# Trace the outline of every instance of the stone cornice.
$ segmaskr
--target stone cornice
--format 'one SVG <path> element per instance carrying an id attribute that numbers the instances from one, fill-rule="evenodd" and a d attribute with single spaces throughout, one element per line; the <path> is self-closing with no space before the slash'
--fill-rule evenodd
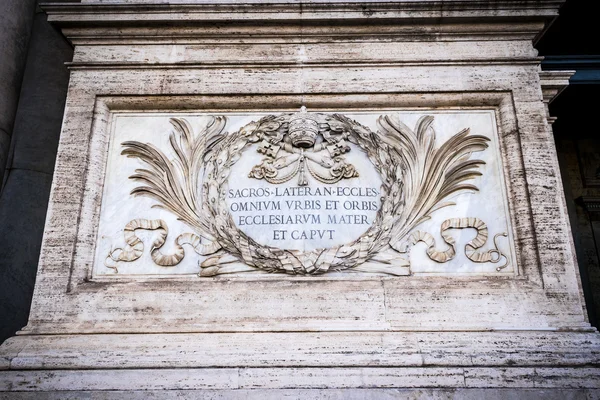
<path id="1" fill-rule="evenodd" d="M 545 103 L 549 103 L 553 101 L 569 84 L 569 80 L 576 71 L 540 71 L 540 83 L 542 87 L 543 95 L 543 99 Z"/>
<path id="2" fill-rule="evenodd" d="M 86 22 L 97 22 L 114 23 L 129 21 L 157 22 L 162 21 L 219 21 L 224 22 L 257 20 L 262 23 L 269 21 L 295 20 L 300 21 L 363 20 L 399 19 L 408 22 L 412 20 L 434 19 L 438 21 L 445 19 L 513 18 L 540 19 L 554 18 L 558 13 L 558 9 L 565 0 L 553 0 L 530 2 L 515 0 L 507 0 L 494 2 L 475 0 L 437 1 L 420 0 L 416 1 L 383 2 L 322 2 L 300 3 L 281 2 L 275 3 L 254 3 L 234 4 L 221 2 L 194 4 L 153 4 L 145 2 L 132 3 L 130 2 L 42 3 L 41 7 L 50 15 L 50 21 L 66 23 Z"/>
<path id="3" fill-rule="evenodd" d="M 549 71 L 560 70 L 571 70 L 575 71 L 574 75 L 570 78 L 570 84 L 600 84 L 600 55 L 585 55 L 581 56 L 575 55 L 561 55 L 559 56 L 545 56 L 542 64 L 542 68 Z"/>
<path id="4" fill-rule="evenodd" d="M 119 28 L 120 38 L 135 37 L 158 38 L 162 35 L 170 37 L 228 36 L 251 37 L 295 36 L 318 37 L 337 35 L 350 35 L 403 36 L 408 40 L 414 40 L 424 36 L 470 36 L 494 38 L 509 35 L 532 39 L 543 29 L 544 25 L 554 19 L 563 0 L 553 0 L 529 2 L 510 0 L 489 2 L 480 0 L 372 2 L 280 2 L 276 3 L 248 2 L 242 5 L 216 1 L 190 4 L 177 3 L 163 4 L 145 2 L 111 2 L 101 1 L 78 3 L 45 3 L 40 6 L 49 14 L 49 20 L 62 28 L 68 38 L 77 40 L 82 38 L 86 40 L 110 37 L 107 32 Z"/>

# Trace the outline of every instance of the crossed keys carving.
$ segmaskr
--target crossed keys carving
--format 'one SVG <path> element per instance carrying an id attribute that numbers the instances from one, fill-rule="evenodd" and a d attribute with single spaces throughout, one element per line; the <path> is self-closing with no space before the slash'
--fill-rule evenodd
<path id="1" fill-rule="evenodd" d="M 264 140 L 259 145 L 257 151 L 266 156 L 261 163 L 253 167 L 249 174 L 249 178 L 263 179 L 273 184 L 279 184 L 289 181 L 298 175 L 298 186 L 308 186 L 307 172 L 320 182 L 327 184 L 333 184 L 343 179 L 347 179 L 360 176 L 354 166 L 346 162 L 342 155 L 350 151 L 350 147 L 342 140 L 336 143 L 329 144 L 325 142 L 317 144 L 309 148 L 296 147 L 289 143 L 281 142 L 279 146 Z"/>

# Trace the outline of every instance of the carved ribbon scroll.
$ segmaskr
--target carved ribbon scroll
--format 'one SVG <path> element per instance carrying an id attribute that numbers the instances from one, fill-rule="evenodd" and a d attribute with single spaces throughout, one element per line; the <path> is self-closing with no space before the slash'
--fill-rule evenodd
<path id="1" fill-rule="evenodd" d="M 142 256 L 144 248 L 143 242 L 134 232 L 139 229 L 148 230 L 155 230 L 158 235 L 151 245 L 150 255 L 154 263 L 163 267 L 171 267 L 179 264 L 184 257 L 185 253 L 183 246 L 185 244 L 191 245 L 194 251 L 201 255 L 210 255 L 220 250 L 221 246 L 215 242 L 211 242 L 204 244 L 201 237 L 192 233 L 184 233 L 178 236 L 175 241 L 175 250 L 173 254 L 164 254 L 159 250 L 164 244 L 168 235 L 168 227 L 164 220 L 134 219 L 127 224 L 123 231 L 126 244 L 125 248 L 116 248 L 110 251 L 105 263 L 107 267 L 118 271 L 116 267 L 107 262 L 109 259 L 115 262 L 123 261 L 128 262 L 134 261 L 138 259 Z"/>
<path id="2" fill-rule="evenodd" d="M 459 229 L 472 228 L 476 229 L 477 233 L 476 237 L 465 245 L 465 255 L 472 261 L 478 263 L 490 262 L 495 263 L 506 257 L 498 248 L 496 241 L 497 237 L 502 236 L 507 236 L 506 232 L 495 235 L 493 240 L 495 248 L 487 251 L 476 251 L 486 244 L 489 235 L 487 226 L 480 218 L 468 217 L 466 218 L 453 218 L 445 220 L 440 227 L 440 233 L 444 241 L 449 247 L 446 251 L 441 251 L 436 249 L 435 239 L 431 234 L 421 231 L 417 231 L 411 234 L 401 247 L 401 252 L 405 253 L 409 251 L 411 247 L 420 242 L 424 242 L 427 246 L 426 252 L 429 258 L 439 263 L 444 263 L 453 259 L 456 255 L 456 244 L 455 240 L 449 233 L 449 229 Z M 497 268 L 498 271 L 506 267 L 507 263 Z"/>

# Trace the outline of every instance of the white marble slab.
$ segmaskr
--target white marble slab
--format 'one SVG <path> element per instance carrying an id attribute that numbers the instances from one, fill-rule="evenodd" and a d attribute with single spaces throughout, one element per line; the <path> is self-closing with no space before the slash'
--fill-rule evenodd
<path id="1" fill-rule="evenodd" d="M 331 184 L 319 183 L 308 173 L 308 185 L 299 187 L 296 179 L 277 185 L 249 177 L 248 172 L 264 158 L 253 145 L 248 148 L 232 168 L 228 183 L 227 206 L 238 228 L 260 244 L 291 250 L 305 251 L 336 246 L 354 241 L 366 231 L 374 220 L 381 203 L 379 197 L 381 182 L 378 172 L 362 150 L 354 144 L 345 159 L 356 167 L 359 176 Z M 433 261 L 426 255 L 424 242 L 416 244 L 410 252 L 410 269 L 413 274 L 514 274 L 516 270 L 513 238 L 494 114 L 493 110 L 420 110 L 410 111 L 386 110 L 382 111 L 344 112 L 347 116 L 376 131 L 376 119 L 383 114 L 397 114 L 402 121 L 412 129 L 422 115 L 434 115 L 433 127 L 439 145 L 464 128 L 470 128 L 472 134 L 483 135 L 490 139 L 489 148 L 470 157 L 486 161 L 480 168 L 482 175 L 473 181 L 480 192 L 460 193 L 449 198 L 455 205 L 443 208 L 433 213 L 429 219 L 415 228 L 432 234 L 440 251 L 447 248 L 440 234 L 440 225 L 449 218 L 476 217 L 488 225 L 489 238 L 482 250 L 493 249 L 492 237 L 499 233 L 507 233 L 507 237 L 498 237 L 498 248 L 508 257 L 500 263 L 474 263 L 465 256 L 464 247 L 476 234 L 475 229 L 452 229 L 451 234 L 457 244 L 457 256 L 446 264 Z M 200 262 L 206 259 L 185 246 L 186 256 L 178 265 L 171 267 L 157 266 L 150 257 L 150 246 L 157 233 L 136 229 L 136 234 L 146 244 L 142 257 L 132 262 L 118 262 L 118 274 L 106 265 L 116 265 L 107 258 L 109 250 L 124 247 L 123 229 L 129 221 L 140 218 L 165 221 L 170 231 L 161 250 L 165 253 L 172 251 L 174 240 L 179 234 L 194 231 L 170 212 L 156 207 L 157 201 L 143 196 L 133 196 L 129 193 L 141 183 L 128 179 L 137 169 L 146 167 L 140 160 L 121 155 L 123 141 L 150 143 L 174 159 L 175 155 L 169 144 L 169 136 L 172 131 L 169 117 L 185 118 L 197 133 L 211 118 L 205 114 L 158 114 L 114 113 L 113 120 L 93 275 L 97 277 L 126 276 L 158 276 L 198 274 Z M 234 132 L 250 122 L 259 119 L 267 113 L 228 113 L 226 131 Z M 495 268 L 506 263 L 506 267 L 499 272 Z M 397 253 L 390 249 L 388 254 L 398 257 Z"/>

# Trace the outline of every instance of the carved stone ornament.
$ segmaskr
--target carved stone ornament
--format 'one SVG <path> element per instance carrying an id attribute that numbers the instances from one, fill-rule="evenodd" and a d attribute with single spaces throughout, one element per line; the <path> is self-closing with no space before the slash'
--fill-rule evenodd
<path id="1" fill-rule="evenodd" d="M 487 149 L 489 138 L 470 134 L 469 129 L 462 130 L 440 145 L 432 128 L 433 116 L 421 117 L 413 131 L 394 115 L 382 115 L 377 119 L 377 133 L 341 114 L 309 113 L 303 108 L 300 112 L 267 116 L 232 133 L 225 132 L 227 118 L 216 115 L 202 131 L 196 133 L 185 119 L 171 118 L 170 145 L 176 157 L 172 160 L 154 145 L 133 141 L 124 142 L 122 154 L 142 161 L 147 168 L 137 170 L 130 178 L 141 183 L 131 194 L 153 197 L 160 207 L 174 214 L 194 231 L 179 235 L 175 240 L 175 251 L 166 255 L 160 251 L 168 235 L 167 224 L 163 220 L 134 219 L 124 227 L 125 247 L 110 250 L 104 265 L 118 273 L 118 263 L 136 261 L 144 252 L 144 243 L 135 233 L 140 229 L 157 231 L 150 249 L 151 260 L 159 266 L 170 267 L 177 265 L 185 256 L 184 245 L 189 246 L 205 259 L 200 263 L 200 276 L 257 270 L 302 275 L 316 275 L 334 271 L 352 270 L 402 275 L 410 274 L 409 249 L 418 242 L 425 242 L 428 257 L 438 263 L 448 262 L 456 256 L 456 242 L 447 232 L 452 229 L 476 229 L 476 237 L 465 245 L 464 254 L 474 263 L 494 263 L 498 272 L 508 265 L 508 257 L 498 249 L 497 238 L 508 234 L 503 232 L 494 236 L 492 250 L 482 250 L 488 241 L 488 228 L 483 220 L 476 217 L 446 219 L 439 230 L 447 249 L 438 251 L 433 235 L 415 229 L 438 209 L 455 204 L 446 200 L 450 195 L 464 191 L 478 191 L 471 179 L 482 175 L 478 168 L 485 162 L 470 156 Z M 236 225 L 226 202 L 226 192 L 232 167 L 252 145 L 263 157 L 262 162 L 247 172 L 249 177 L 276 185 L 296 179 L 298 187 L 309 185 L 308 176 L 325 185 L 358 177 L 360 173 L 344 156 L 351 151 L 363 151 L 381 177 L 380 206 L 373 222 L 361 236 L 349 243 L 306 251 L 283 249 L 259 243 Z"/>

